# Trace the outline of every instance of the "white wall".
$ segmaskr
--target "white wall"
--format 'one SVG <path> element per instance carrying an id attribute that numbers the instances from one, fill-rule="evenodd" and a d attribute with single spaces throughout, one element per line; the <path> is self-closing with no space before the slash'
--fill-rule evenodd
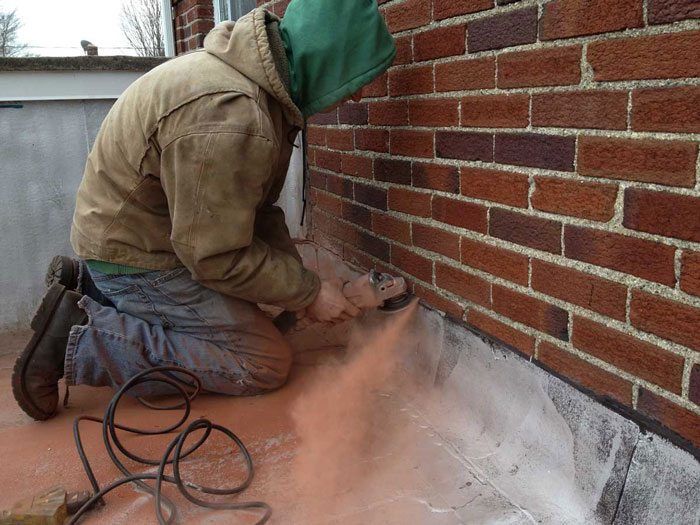
<path id="1" fill-rule="evenodd" d="M 2 242 L 0 252 L 0 328 L 25 327 L 43 293 L 43 277 L 48 262 L 55 254 L 70 254 L 69 233 L 75 201 L 75 194 L 82 175 L 86 158 L 101 123 L 114 101 L 108 100 L 74 101 L 24 101 L 22 109 L 0 108 L 0 238 Z"/>

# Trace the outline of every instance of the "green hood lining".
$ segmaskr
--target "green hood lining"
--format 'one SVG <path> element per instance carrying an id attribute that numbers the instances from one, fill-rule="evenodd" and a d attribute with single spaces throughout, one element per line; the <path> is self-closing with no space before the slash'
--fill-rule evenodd
<path id="1" fill-rule="evenodd" d="M 347 96 L 351 96 L 364 86 L 370 83 L 388 69 L 395 57 L 396 53 L 395 47 L 387 58 L 386 58 L 378 65 L 351 79 L 344 85 L 331 92 L 321 96 L 315 100 L 311 101 L 304 109 L 305 116 L 309 116 L 320 112 L 340 101 Z"/>

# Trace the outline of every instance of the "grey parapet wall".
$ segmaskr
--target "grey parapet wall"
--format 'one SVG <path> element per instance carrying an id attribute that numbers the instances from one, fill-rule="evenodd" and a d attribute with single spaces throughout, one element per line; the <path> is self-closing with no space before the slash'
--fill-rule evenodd
<path id="1" fill-rule="evenodd" d="M 465 523 L 631 524 L 697 525 L 700 521 L 700 464 L 694 455 L 650 430 L 644 422 L 634 421 L 500 344 L 437 312 L 421 306 L 410 329 L 409 344 L 402 350 L 403 366 L 411 372 L 411 384 L 401 390 L 431 433 L 447 444 L 449 456 L 458 458 L 463 471 L 449 473 L 444 493 Z M 318 270 L 322 277 L 352 278 L 357 272 L 328 251 L 306 243 L 299 248 L 307 265 Z M 303 349 L 346 345 L 350 329 L 349 325 L 330 328 L 316 327 L 292 337 L 293 347 L 303 355 Z M 464 482 L 454 484 L 455 475 Z"/>
<path id="2" fill-rule="evenodd" d="M 0 218 L 2 246 L 0 250 L 0 301 L 0 329 L 25 329 L 43 293 L 43 276 L 48 262 L 56 254 L 70 255 L 69 235 L 76 191 L 82 177 L 86 159 L 102 121 L 116 99 L 130 83 L 166 60 L 158 58 L 121 57 L 48 57 L 44 58 L 0 58 Z"/>

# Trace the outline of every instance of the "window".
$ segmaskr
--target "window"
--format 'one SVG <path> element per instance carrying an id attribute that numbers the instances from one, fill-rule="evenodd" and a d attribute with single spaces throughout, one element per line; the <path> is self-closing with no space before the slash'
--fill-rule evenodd
<path id="1" fill-rule="evenodd" d="M 254 9 L 256 4 L 255 0 L 214 0 L 214 15 L 217 23 L 226 20 L 236 20 L 243 16 L 253 9 Z"/>

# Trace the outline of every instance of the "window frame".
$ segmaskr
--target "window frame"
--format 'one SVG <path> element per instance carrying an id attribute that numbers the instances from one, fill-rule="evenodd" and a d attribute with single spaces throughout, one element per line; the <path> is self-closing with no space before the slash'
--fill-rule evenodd
<path id="1" fill-rule="evenodd" d="M 214 14 L 215 23 L 219 23 L 226 20 L 237 20 L 246 14 L 251 10 L 255 8 L 255 0 L 213 0 Z M 223 6 L 226 9 L 222 9 Z"/>

